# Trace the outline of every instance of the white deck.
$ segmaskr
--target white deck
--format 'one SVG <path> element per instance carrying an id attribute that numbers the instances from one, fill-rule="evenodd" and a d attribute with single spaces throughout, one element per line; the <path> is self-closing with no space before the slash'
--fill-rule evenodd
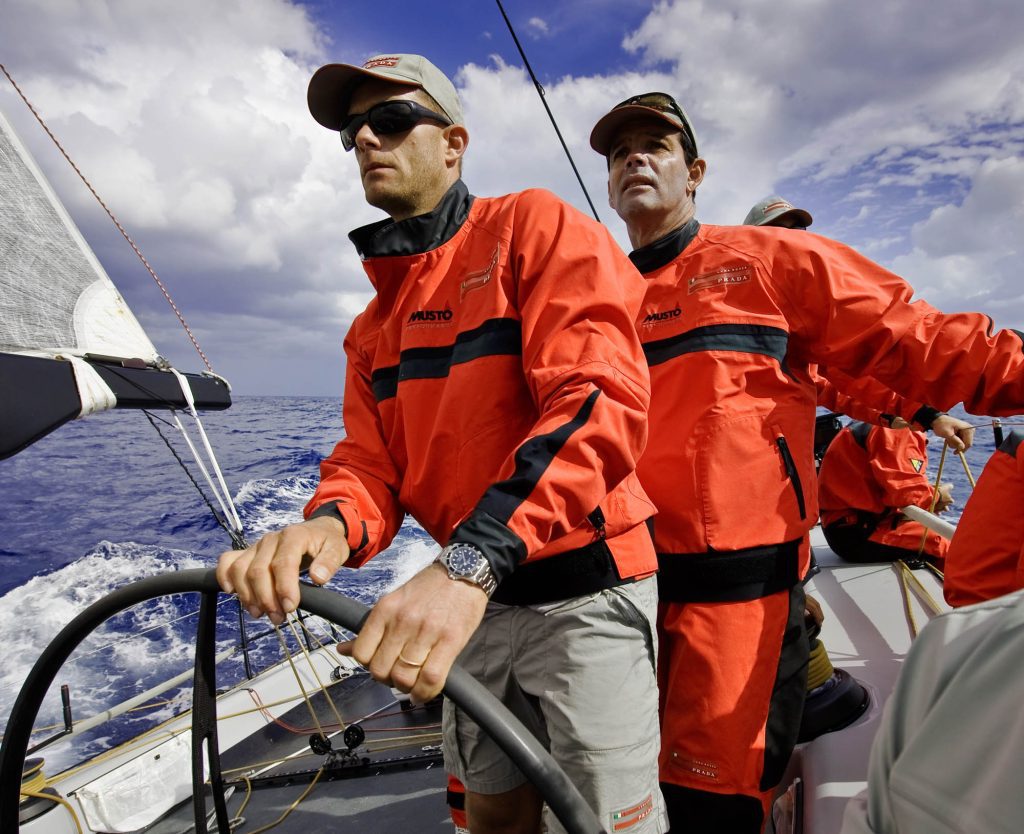
<path id="1" fill-rule="evenodd" d="M 834 667 L 845 669 L 869 691 L 872 702 L 866 713 L 851 726 L 797 747 L 782 785 L 786 787 L 796 776 L 803 780 L 803 831 L 807 834 L 836 834 L 839 830 L 846 801 L 864 789 L 869 751 L 884 706 L 914 635 L 905 607 L 908 595 L 918 631 L 932 615 L 932 610 L 910 582 L 912 593 L 906 595 L 896 567 L 888 563 L 857 565 L 841 561 L 826 545 L 819 527 L 812 532 L 812 543 L 821 572 L 808 583 L 807 591 L 821 603 L 825 616 L 821 637 Z M 913 573 L 942 611 L 950 609 L 943 600 L 941 583 L 932 572 L 922 569 Z"/>

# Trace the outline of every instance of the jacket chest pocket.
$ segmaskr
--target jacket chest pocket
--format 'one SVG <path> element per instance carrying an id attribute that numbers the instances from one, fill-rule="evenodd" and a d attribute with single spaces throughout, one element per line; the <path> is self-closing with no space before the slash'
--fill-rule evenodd
<path id="1" fill-rule="evenodd" d="M 714 549 L 729 550 L 790 541 L 804 534 L 817 504 L 813 492 L 813 458 L 810 433 L 812 421 L 808 420 L 808 430 L 801 433 L 799 419 L 778 422 L 773 415 L 756 414 L 724 420 L 705 434 L 698 443 L 697 466 L 701 506 L 707 544 Z"/>

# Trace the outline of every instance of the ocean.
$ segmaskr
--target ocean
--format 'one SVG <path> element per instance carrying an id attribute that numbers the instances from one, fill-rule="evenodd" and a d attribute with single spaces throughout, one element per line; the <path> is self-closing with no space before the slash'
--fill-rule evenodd
<path id="1" fill-rule="evenodd" d="M 219 554 L 232 544 L 170 451 L 141 411 L 104 412 L 67 424 L 10 459 L 0 461 L 0 726 L 4 727 L 25 677 L 43 648 L 82 609 L 120 586 L 159 573 L 215 565 Z M 301 511 L 318 481 L 318 464 L 343 434 L 340 398 L 238 397 L 230 409 L 200 415 L 241 518 L 247 541 L 302 518 Z M 108 624 L 74 653 L 55 682 L 69 684 L 74 719 L 87 718 L 192 667 L 194 612 L 198 604 L 195 595 L 150 603 Z M 409 518 L 390 548 L 360 570 L 343 568 L 329 585 L 369 604 L 430 562 L 437 549 L 423 530 Z M 146 723 L 166 718 L 179 708 L 173 701 L 119 720 L 72 744 L 60 742 L 44 750 L 49 773 L 137 732 Z M 237 633 L 237 604 L 222 596 L 217 648 L 231 646 Z M 55 684 L 35 727 L 53 727 L 61 723 L 59 692 Z M 153 412 L 163 433 L 190 464 L 192 458 L 163 413 Z M 220 667 L 218 683 L 242 679 L 240 659 Z M 277 658 L 277 641 L 271 638 L 256 658 L 268 664 Z M 265 631 L 266 619 L 256 626 L 249 620 L 249 633 Z M 188 694 L 185 687 L 160 698 L 165 700 Z M 40 731 L 33 743 L 58 731 Z M 189 469 L 208 492 L 194 464 Z M 178 620 L 171 630 L 158 625 Z"/>
<path id="2" fill-rule="evenodd" d="M 66 425 L 11 459 L 0 461 L 0 635 L 0 729 L 5 723 L 27 673 L 49 640 L 84 607 L 126 583 L 164 572 L 212 565 L 231 542 L 144 413 L 111 411 Z M 239 397 L 229 410 L 201 415 L 241 518 L 248 541 L 301 518 L 301 511 L 317 482 L 318 464 L 343 434 L 340 399 L 292 397 Z M 69 685 L 75 719 L 90 717 L 188 668 L 192 665 L 194 596 L 153 602 L 115 620 L 93 635 L 71 658 L 56 681 Z M 369 604 L 430 562 L 437 548 L 420 527 L 409 518 L 391 547 L 360 570 L 342 569 L 329 586 Z M 186 688 L 163 696 L 154 708 L 122 718 L 73 743 L 59 742 L 46 750 L 49 773 L 104 748 L 177 711 Z M 971 488 L 958 458 L 947 454 L 942 480 L 954 483 L 955 505 L 945 516 L 955 523 Z M 995 447 L 988 418 L 967 418 L 982 427 L 966 457 L 976 478 Z M 37 720 L 38 740 L 57 732 L 62 708 L 55 686 Z M 222 596 L 218 640 L 225 648 L 233 642 L 238 615 L 233 599 Z M 218 682 L 238 681 L 243 674 L 240 660 L 226 663 Z M 157 422 L 181 455 L 191 460 L 174 427 Z M 929 438 L 929 478 L 934 481 L 941 445 Z M 258 661 L 269 663 L 275 658 L 257 652 Z"/>

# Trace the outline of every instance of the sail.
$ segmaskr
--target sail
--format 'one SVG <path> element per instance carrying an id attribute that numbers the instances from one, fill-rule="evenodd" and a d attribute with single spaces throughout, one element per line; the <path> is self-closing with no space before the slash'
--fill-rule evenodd
<path id="1" fill-rule="evenodd" d="M 5 118 L 0 113 L 0 393 L 0 457 L 9 456 L 68 420 L 102 409 L 116 407 L 181 407 L 187 404 L 179 376 L 171 373 L 38 167 Z M 231 404 L 227 382 L 215 376 L 185 374 L 196 408 L 225 409 Z"/>
<path id="2" fill-rule="evenodd" d="M 140 360 L 151 365 L 157 363 L 158 353 L 80 233 L 54 191 L 5 118 L 0 113 L 0 351 L 50 356 L 90 354 Z"/>

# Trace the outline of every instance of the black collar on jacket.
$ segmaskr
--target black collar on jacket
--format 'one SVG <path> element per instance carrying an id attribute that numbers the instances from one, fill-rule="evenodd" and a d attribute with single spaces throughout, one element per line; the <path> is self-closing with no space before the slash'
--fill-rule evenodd
<path id="1" fill-rule="evenodd" d="M 676 258 L 686 248 L 696 235 L 700 227 L 699 221 L 693 218 L 687 223 L 654 242 L 648 245 L 635 250 L 628 255 L 630 259 L 642 274 L 646 274 L 666 265 Z"/>
<path id="2" fill-rule="evenodd" d="M 419 254 L 439 247 L 453 237 L 467 218 L 474 198 L 460 178 L 450 188 L 431 212 L 396 222 L 390 218 L 352 230 L 349 236 L 363 260 L 381 257 Z"/>

